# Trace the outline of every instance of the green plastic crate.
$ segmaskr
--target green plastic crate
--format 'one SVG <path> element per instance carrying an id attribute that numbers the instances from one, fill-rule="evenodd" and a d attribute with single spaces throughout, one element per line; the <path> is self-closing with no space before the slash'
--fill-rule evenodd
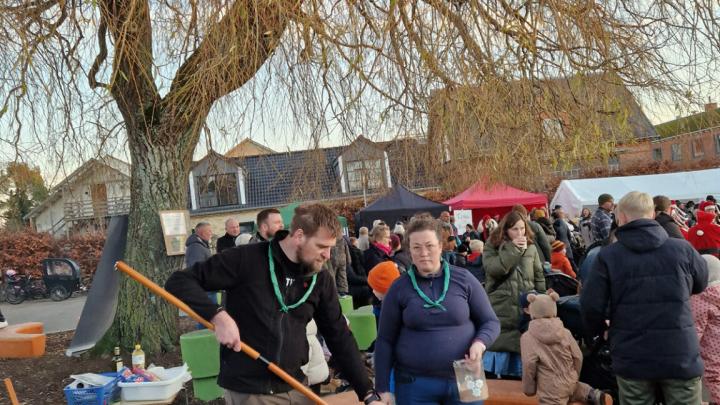
<path id="1" fill-rule="evenodd" d="M 217 377 L 209 377 L 205 378 L 193 378 L 193 391 L 194 397 L 203 401 L 210 401 L 219 398 L 223 397 L 224 393 L 224 389 L 217 385 Z"/>
<path id="2" fill-rule="evenodd" d="M 220 363 L 219 356 L 219 345 L 213 331 L 205 329 L 191 332 L 181 335 L 180 340 L 181 352 L 183 360 L 188 366 L 194 379 L 198 378 L 215 377 L 219 374 Z"/>
<path id="3" fill-rule="evenodd" d="M 343 315 L 347 315 L 353 311 L 354 310 L 352 297 L 348 295 L 339 298 L 342 313 Z"/>
<path id="4" fill-rule="evenodd" d="M 365 306 L 357 309 L 346 315 L 350 323 L 350 328 L 354 336 L 360 350 L 367 350 L 372 343 L 377 337 L 376 321 L 372 310 L 372 306 Z"/>

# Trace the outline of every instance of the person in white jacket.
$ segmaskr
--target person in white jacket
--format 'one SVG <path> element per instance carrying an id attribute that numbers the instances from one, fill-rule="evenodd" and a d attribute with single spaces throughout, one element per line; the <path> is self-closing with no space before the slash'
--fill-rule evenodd
<path id="1" fill-rule="evenodd" d="M 327 380 L 329 373 L 329 368 L 325 358 L 323 349 L 317 337 L 317 326 L 314 320 L 311 320 L 307 325 L 306 332 L 309 348 L 308 363 L 301 367 L 302 371 L 307 377 L 309 386 L 315 393 L 320 394 L 320 388 L 322 383 Z"/>

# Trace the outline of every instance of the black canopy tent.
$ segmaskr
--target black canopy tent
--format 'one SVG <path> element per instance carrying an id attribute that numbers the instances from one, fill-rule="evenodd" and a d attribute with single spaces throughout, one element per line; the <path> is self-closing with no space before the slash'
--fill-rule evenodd
<path id="1" fill-rule="evenodd" d="M 395 185 L 388 193 L 363 209 L 358 212 L 355 216 L 355 225 L 356 231 L 363 226 L 371 228 L 374 220 L 382 220 L 392 227 L 398 221 L 405 221 L 417 213 L 422 212 L 428 212 L 437 217 L 443 211 L 448 210 L 448 206 L 444 204 L 432 201 L 410 191 L 402 185 Z"/>

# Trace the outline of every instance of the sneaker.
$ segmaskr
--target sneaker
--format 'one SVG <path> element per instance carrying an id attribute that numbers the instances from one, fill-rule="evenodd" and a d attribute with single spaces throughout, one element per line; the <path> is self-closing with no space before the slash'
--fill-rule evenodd
<path id="1" fill-rule="evenodd" d="M 3 320 L 0 320 L 0 329 L 7 327 L 8 325 L 7 321 Z"/>
<path id="2" fill-rule="evenodd" d="M 613 400 L 612 396 L 608 393 L 597 389 L 593 389 L 590 394 L 590 403 L 596 405 L 613 405 Z"/>

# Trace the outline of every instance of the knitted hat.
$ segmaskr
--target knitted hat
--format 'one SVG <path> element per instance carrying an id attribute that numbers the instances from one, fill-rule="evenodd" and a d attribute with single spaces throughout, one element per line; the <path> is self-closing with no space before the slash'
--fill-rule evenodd
<path id="1" fill-rule="evenodd" d="M 562 241 L 558 240 L 554 240 L 551 245 L 552 251 L 556 252 L 560 252 L 561 250 L 565 248 L 565 244 Z"/>
<path id="2" fill-rule="evenodd" d="M 397 265 L 391 261 L 385 261 L 380 263 L 371 269 L 368 275 L 368 283 L 372 289 L 381 293 L 386 294 L 392 284 L 400 275 Z"/>
<path id="3" fill-rule="evenodd" d="M 699 204 L 699 210 L 702 211 L 715 210 L 716 208 L 715 204 L 711 201 L 704 201 Z"/>
<path id="4" fill-rule="evenodd" d="M 705 254 L 701 256 L 703 257 L 707 263 L 708 269 L 708 286 L 711 286 L 720 284 L 720 259 L 712 255 Z"/>
<path id="5" fill-rule="evenodd" d="M 598 198 L 598 205 L 601 206 L 606 203 L 612 201 L 614 201 L 614 199 L 610 194 L 604 193 L 605 194 L 601 194 Z"/>
<path id="6" fill-rule="evenodd" d="M 395 234 L 391 234 L 393 235 L 390 235 L 390 246 L 392 249 L 396 249 L 397 248 L 401 245 L 401 241 L 399 236 Z"/>
<path id="7" fill-rule="evenodd" d="M 556 303 L 559 299 L 559 295 L 553 291 L 550 295 L 542 294 L 538 295 L 530 294 L 526 297 L 529 302 L 529 311 L 532 319 L 551 318 L 557 317 L 557 307 Z"/>
<path id="8" fill-rule="evenodd" d="M 535 212 L 535 217 L 538 218 L 542 218 L 546 216 L 545 210 L 541 209 L 537 209 Z"/>

